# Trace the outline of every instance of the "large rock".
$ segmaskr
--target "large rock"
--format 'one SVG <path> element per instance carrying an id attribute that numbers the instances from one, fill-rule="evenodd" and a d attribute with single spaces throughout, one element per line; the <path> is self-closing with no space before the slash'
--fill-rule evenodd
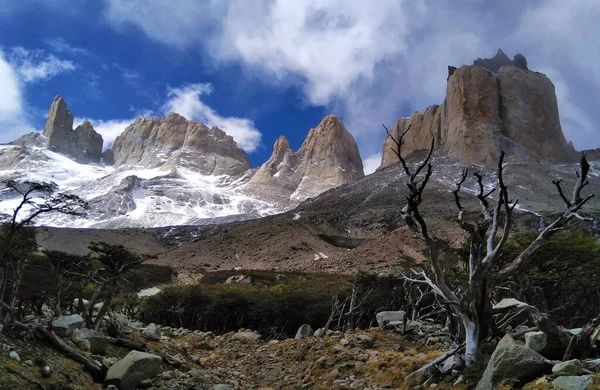
<path id="1" fill-rule="evenodd" d="M 552 367 L 543 356 L 525 346 L 523 343 L 513 340 L 511 336 L 507 334 L 498 344 L 490 359 L 483 375 L 476 388 L 478 390 L 494 390 L 500 385 L 505 382 L 518 383 L 525 383 L 543 374 L 550 372 Z"/>
<path id="2" fill-rule="evenodd" d="M 217 127 L 210 128 L 201 122 L 188 120 L 179 114 L 172 113 L 165 117 L 152 118 L 148 117 L 136 119 L 113 143 L 110 155 L 105 153 L 105 159 L 114 160 L 115 167 L 131 165 L 143 166 L 147 168 L 158 168 L 169 169 L 175 167 L 187 168 L 204 175 L 237 175 L 249 170 L 251 166 L 245 152 L 239 148 L 233 138 Z"/>
<path id="3" fill-rule="evenodd" d="M 518 54 L 512 61 L 500 50 L 496 57 L 488 60 L 477 59 L 474 65 L 465 65 L 453 71 L 448 78 L 446 97 L 443 105 L 428 107 L 423 114 L 416 112 L 409 118 L 400 118 L 389 132 L 397 138 L 410 127 L 404 138 L 402 152 L 405 157 L 416 156 L 429 148 L 432 138 L 436 140 L 436 152 L 464 163 L 484 164 L 488 166 L 495 166 L 501 151 L 505 151 L 510 162 L 549 161 L 558 163 L 571 162 L 576 159 L 575 149 L 566 141 L 561 128 L 556 97 L 553 83 L 543 74 L 527 70 L 526 59 Z M 389 139 L 385 140 L 380 169 L 396 163 L 397 159 L 391 148 L 395 144 Z"/>
<path id="4" fill-rule="evenodd" d="M 556 376 L 577 376 L 583 374 L 583 366 L 581 361 L 577 359 L 573 359 L 571 360 L 565 361 L 554 365 L 552 369 L 552 373 Z"/>
<path id="5" fill-rule="evenodd" d="M 51 106 L 43 134 L 46 147 L 51 150 L 68 155 L 83 163 L 94 162 L 100 162 L 102 153 L 103 141 L 102 136 L 94 130 L 90 122 L 86 120 L 73 131 L 73 124 L 74 118 L 61 95 L 57 95 L 54 100 Z M 23 137 L 15 142 L 23 142 Z M 32 139 L 33 143 L 37 139 Z"/>
<path id="6" fill-rule="evenodd" d="M 566 351 L 567 347 L 561 340 L 557 338 L 540 331 L 530 332 L 525 334 L 525 343 L 527 347 L 549 359 L 561 359 Z"/>
<path id="7" fill-rule="evenodd" d="M 83 325 L 84 321 L 82 317 L 77 314 L 72 315 L 59 317 L 52 322 L 52 329 L 58 336 L 63 337 L 70 337 L 74 330 L 79 328 Z"/>
<path id="8" fill-rule="evenodd" d="M 303 324 L 297 331 L 296 336 L 295 334 L 295 339 L 298 340 L 312 337 L 314 334 L 314 332 L 312 328 L 309 324 Z"/>
<path id="9" fill-rule="evenodd" d="M 362 163 L 356 142 L 351 134 L 347 131 L 339 118 L 331 115 L 324 118 L 316 128 L 310 130 L 307 137 L 299 150 L 295 152 L 291 149 L 287 138 L 282 136 L 276 141 L 271 157 L 256 172 L 246 187 L 252 192 L 260 195 L 264 198 L 277 200 L 290 199 L 288 205 L 295 205 L 306 199 L 320 194 L 325 191 L 356 180 L 364 176 Z"/>
<path id="10" fill-rule="evenodd" d="M 79 338 L 84 341 L 88 341 L 90 346 L 90 353 L 98 355 L 104 355 L 109 344 L 110 344 L 110 340 L 106 336 L 91 329 L 83 328 L 79 333 Z"/>
<path id="11" fill-rule="evenodd" d="M 552 382 L 553 389 L 560 390 L 588 390 L 597 389 L 597 387 L 594 387 L 593 380 L 592 376 L 562 376 L 555 379 Z"/>
<path id="12" fill-rule="evenodd" d="M 142 332 L 142 334 L 145 339 L 151 341 L 159 341 L 161 338 L 161 333 L 158 327 L 153 323 L 150 323 Z"/>
<path id="13" fill-rule="evenodd" d="M 105 385 L 113 385 L 117 386 L 119 390 L 134 390 L 143 381 L 147 379 L 152 379 L 157 376 L 160 371 L 160 367 L 162 360 L 160 356 L 137 351 L 131 351 L 125 358 L 112 365 L 108 370 L 105 381 Z"/>
<path id="14" fill-rule="evenodd" d="M 389 323 L 402 323 L 407 312 L 401 311 L 383 311 L 376 314 L 376 319 L 379 327 L 382 331 Z"/>

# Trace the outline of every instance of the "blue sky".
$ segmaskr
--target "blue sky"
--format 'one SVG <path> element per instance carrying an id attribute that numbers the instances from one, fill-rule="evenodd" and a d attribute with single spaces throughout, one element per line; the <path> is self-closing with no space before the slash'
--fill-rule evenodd
<path id="1" fill-rule="evenodd" d="M 328 0 L 231 0 L 227 1 L 159 0 L 1 0 L 0 11 L 0 141 L 7 142 L 24 133 L 43 128 L 48 107 L 56 93 L 64 96 L 77 120 L 89 119 L 109 143 L 138 115 L 164 115 L 170 111 L 223 128 L 246 150 L 254 167 L 268 159 L 275 139 L 284 133 L 297 150 L 310 129 L 327 114 L 339 115 L 356 138 L 368 172 L 377 167 L 384 135 L 380 124 L 392 124 L 398 118 L 444 100 L 448 64 L 472 63 L 476 57 L 490 57 L 501 46 L 509 56 L 521 51 L 528 59 L 530 68 L 548 74 L 555 84 L 564 133 L 580 149 L 600 146 L 600 13 L 600 1 L 513 1 L 493 2 L 482 0 L 445 1 L 359 0 L 336 1 Z"/>

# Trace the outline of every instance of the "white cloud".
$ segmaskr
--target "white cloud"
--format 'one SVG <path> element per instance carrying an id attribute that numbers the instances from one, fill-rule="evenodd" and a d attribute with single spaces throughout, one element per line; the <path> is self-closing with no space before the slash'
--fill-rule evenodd
<path id="1" fill-rule="evenodd" d="M 114 26 L 135 25 L 156 41 L 185 48 L 204 48 L 217 67 L 223 62 L 236 62 L 262 76 L 265 82 L 299 86 L 309 104 L 322 105 L 342 117 L 359 144 L 362 153 L 367 156 L 378 152 L 384 137 L 380 124 L 393 122 L 406 108 L 424 110 L 428 105 L 443 103 L 446 83 L 446 66 L 470 63 L 477 57 L 492 56 L 500 46 L 511 55 L 521 51 L 528 57 L 531 68 L 554 67 L 563 75 L 565 85 L 569 86 L 568 101 L 586 112 L 596 130 L 585 135 L 588 144 L 600 144 L 600 114 L 593 105 L 600 100 L 600 55 L 597 39 L 600 35 L 600 3 L 591 0 L 526 2 L 499 3 L 479 1 L 467 1 L 458 6 L 453 2 L 434 2 L 399 0 L 347 0 L 342 6 L 336 0 L 255 0 L 250 8 L 245 0 L 199 2 L 192 0 L 178 0 L 175 5 L 160 0 L 136 1 L 107 0 L 107 17 Z M 563 97 L 561 104 L 561 116 L 567 137 L 580 144 L 584 141 L 567 122 L 583 113 L 569 107 Z"/>
<path id="2" fill-rule="evenodd" d="M 74 70 L 75 66 L 72 61 L 62 60 L 51 54 L 48 54 L 44 51 L 39 49 L 29 50 L 22 47 L 16 47 L 11 50 L 9 58 L 10 62 L 17 72 L 21 81 L 26 83 L 47 80 L 60 74 Z"/>
<path id="3" fill-rule="evenodd" d="M 377 153 L 369 156 L 363 160 L 363 167 L 365 175 L 367 175 L 373 173 L 379 167 L 381 163 L 382 155 L 381 153 Z"/>
<path id="4" fill-rule="evenodd" d="M 0 84 L 2 87 L 2 93 L 0 93 L 0 143 L 9 142 L 14 140 L 24 134 L 34 130 L 28 122 L 24 113 L 23 102 L 21 87 L 17 72 L 13 68 L 6 60 L 2 51 L 0 51 Z"/>
<path id="5" fill-rule="evenodd" d="M 255 127 L 253 122 L 247 118 L 229 117 L 224 117 L 220 115 L 213 109 L 200 100 L 200 95 L 209 95 L 212 91 L 212 87 L 210 83 L 200 84 L 189 84 L 185 85 L 180 88 L 170 88 L 168 92 L 169 100 L 164 104 L 163 109 L 165 114 L 172 112 L 178 113 L 188 119 L 197 120 L 203 122 L 208 126 L 216 126 L 223 130 L 234 138 L 239 147 L 243 149 L 247 152 L 253 152 L 259 147 L 261 139 L 261 134 Z"/>
<path id="6" fill-rule="evenodd" d="M 61 37 L 44 38 L 44 42 L 52 51 L 65 54 L 65 55 L 78 56 L 91 56 L 92 54 L 87 50 L 81 47 L 73 45 Z"/>
<path id="7" fill-rule="evenodd" d="M 76 117 L 74 121 L 74 129 L 76 127 L 86 120 L 90 121 L 95 131 L 102 135 L 103 139 L 103 150 L 109 149 L 112 145 L 117 136 L 118 136 L 136 119 L 124 119 L 102 120 L 93 119 L 80 117 Z"/>

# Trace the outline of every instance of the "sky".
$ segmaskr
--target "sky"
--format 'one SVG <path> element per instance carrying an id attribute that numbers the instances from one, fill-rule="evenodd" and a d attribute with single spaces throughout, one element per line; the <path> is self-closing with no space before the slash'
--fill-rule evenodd
<path id="1" fill-rule="evenodd" d="M 448 65 L 470 64 L 478 57 L 492 57 L 500 47 L 511 57 L 519 51 L 527 57 L 529 68 L 547 74 L 555 84 L 562 126 L 567 140 L 572 140 L 577 150 L 600 147 L 600 0 L 506 0 L 499 2 L 488 0 L 343 0 L 203 0 L 0 0 L 0 142 L 10 141 L 25 133 L 43 130 L 49 106 L 57 93 L 64 97 L 78 123 L 88 118 L 104 138 L 106 147 L 138 116 L 166 116 L 170 111 L 224 129 L 244 149 L 255 168 L 267 160 L 277 137 L 286 134 L 293 149 L 298 149 L 311 128 L 316 127 L 322 118 L 330 113 L 340 117 L 357 142 L 367 174 L 379 165 L 385 133 L 381 124 L 392 125 L 396 119 L 444 101 Z"/>

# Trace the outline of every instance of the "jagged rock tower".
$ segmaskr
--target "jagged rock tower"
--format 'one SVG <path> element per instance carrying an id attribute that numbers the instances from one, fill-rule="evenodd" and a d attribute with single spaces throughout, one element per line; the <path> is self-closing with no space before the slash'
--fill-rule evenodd
<path id="1" fill-rule="evenodd" d="M 290 147 L 288 139 L 284 136 L 279 137 L 275 143 L 272 155 L 256 172 L 248 184 L 248 189 L 268 199 L 286 198 L 290 199 L 290 204 L 296 204 L 300 201 L 317 195 L 325 191 L 364 177 L 363 167 L 357 145 L 352 135 L 348 132 L 339 118 L 331 115 L 324 118 L 318 126 L 310 130 L 307 137 L 298 151 L 294 152 Z"/>
<path id="2" fill-rule="evenodd" d="M 433 137 L 436 141 L 436 151 L 461 162 L 483 164 L 490 166 L 496 165 L 501 149 L 505 151 L 509 161 L 517 162 L 536 161 L 548 161 L 558 163 L 574 161 L 577 152 L 566 140 L 562 132 L 554 86 L 544 74 L 528 70 L 526 58 L 519 53 L 512 60 L 501 49 L 492 59 L 477 59 L 473 65 L 464 65 L 459 68 L 449 67 L 449 72 L 446 96 L 443 104 L 428 107 L 424 113 L 416 112 L 409 118 L 399 118 L 391 130 L 392 136 L 397 137 L 411 127 L 404 139 L 403 154 L 408 156 L 428 148 Z M 383 147 L 381 168 L 396 163 L 397 159 L 391 149 L 393 142 L 387 138 Z"/>
<path id="3" fill-rule="evenodd" d="M 46 139 L 46 147 L 51 150 L 69 155 L 81 163 L 94 162 L 100 162 L 102 154 L 103 141 L 102 136 L 95 131 L 89 121 L 85 121 L 75 129 L 73 131 L 73 126 L 74 118 L 61 95 L 57 95 L 51 105 L 43 135 Z"/>

